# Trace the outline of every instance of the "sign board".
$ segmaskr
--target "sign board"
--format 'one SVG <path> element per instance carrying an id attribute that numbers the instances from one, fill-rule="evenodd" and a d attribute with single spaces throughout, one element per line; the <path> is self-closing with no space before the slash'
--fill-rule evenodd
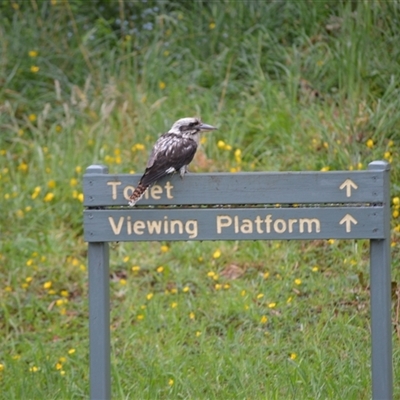
<path id="1" fill-rule="evenodd" d="M 389 165 L 385 162 L 377 161 L 370 164 L 367 171 L 313 172 L 260 172 L 229 174 L 225 173 L 203 174 L 188 174 L 182 179 L 177 175 L 164 178 L 151 187 L 134 208 L 128 207 L 129 198 L 139 180 L 141 175 L 110 175 L 106 167 L 95 165 L 88 168 L 84 177 L 84 236 L 89 245 L 89 267 L 91 398 L 109 398 L 110 392 L 109 321 L 108 242 L 119 241 L 265 240 L 282 239 L 289 240 L 332 239 L 369 239 L 371 244 L 371 290 L 373 399 L 392 398 L 391 320 L 390 307 L 390 226 Z"/>

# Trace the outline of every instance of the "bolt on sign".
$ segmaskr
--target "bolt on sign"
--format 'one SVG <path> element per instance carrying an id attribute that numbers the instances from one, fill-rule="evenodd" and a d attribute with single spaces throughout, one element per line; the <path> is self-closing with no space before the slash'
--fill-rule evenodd
<path id="1" fill-rule="evenodd" d="M 89 244 L 89 274 L 90 382 L 91 398 L 110 398 L 109 270 L 108 242 L 119 241 L 265 240 L 356 239 L 370 239 L 372 362 L 372 399 L 392 399 L 392 374 L 390 244 L 390 219 L 389 164 L 383 161 L 375 161 L 364 171 L 300 172 L 272 172 L 189 174 L 182 179 L 178 176 L 170 176 L 162 179 L 148 190 L 135 207 L 128 207 L 128 201 L 141 175 L 111 175 L 106 167 L 97 164 L 88 167 L 84 176 L 84 238 Z"/>

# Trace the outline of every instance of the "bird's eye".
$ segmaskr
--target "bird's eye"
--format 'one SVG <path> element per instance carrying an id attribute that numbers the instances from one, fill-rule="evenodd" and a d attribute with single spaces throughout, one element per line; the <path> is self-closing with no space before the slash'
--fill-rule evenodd
<path id="1" fill-rule="evenodd" d="M 195 122 L 191 122 L 190 124 L 189 122 L 189 127 L 193 127 L 196 126 L 197 123 Z"/>

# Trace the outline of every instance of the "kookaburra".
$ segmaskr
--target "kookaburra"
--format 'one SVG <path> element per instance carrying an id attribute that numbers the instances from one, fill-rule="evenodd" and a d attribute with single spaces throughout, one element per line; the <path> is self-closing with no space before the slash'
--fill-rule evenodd
<path id="1" fill-rule="evenodd" d="M 201 132 L 215 130 L 216 128 L 210 125 L 203 123 L 197 118 L 182 118 L 175 122 L 167 133 L 164 133 L 156 142 L 151 152 L 145 171 L 133 193 L 130 197 L 129 205 L 134 206 L 141 198 L 145 192 L 151 185 L 164 176 L 178 172 L 180 172 L 181 179 L 188 170 L 188 165 L 193 159 L 198 146 Z"/>

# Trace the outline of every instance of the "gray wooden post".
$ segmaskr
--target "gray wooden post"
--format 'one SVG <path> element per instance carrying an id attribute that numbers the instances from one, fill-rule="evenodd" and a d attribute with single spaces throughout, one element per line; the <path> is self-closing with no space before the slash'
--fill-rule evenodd
<path id="1" fill-rule="evenodd" d="M 90 353 L 90 400 L 107 400 L 111 398 L 110 357 L 110 316 L 109 293 L 109 246 L 107 242 L 89 242 L 88 247 L 89 291 L 89 331 Z M 87 168 L 86 174 L 108 174 L 108 168 L 104 166 L 94 165 Z"/>
<path id="2" fill-rule="evenodd" d="M 389 400 L 393 398 L 392 344 L 391 300 L 391 282 L 390 237 L 390 198 L 389 175 L 390 165 L 381 161 L 376 161 L 369 164 L 369 170 L 384 171 L 384 197 L 384 219 L 385 239 L 370 239 L 370 271 L 371 315 L 372 355 L 372 398 L 375 400 Z"/>

